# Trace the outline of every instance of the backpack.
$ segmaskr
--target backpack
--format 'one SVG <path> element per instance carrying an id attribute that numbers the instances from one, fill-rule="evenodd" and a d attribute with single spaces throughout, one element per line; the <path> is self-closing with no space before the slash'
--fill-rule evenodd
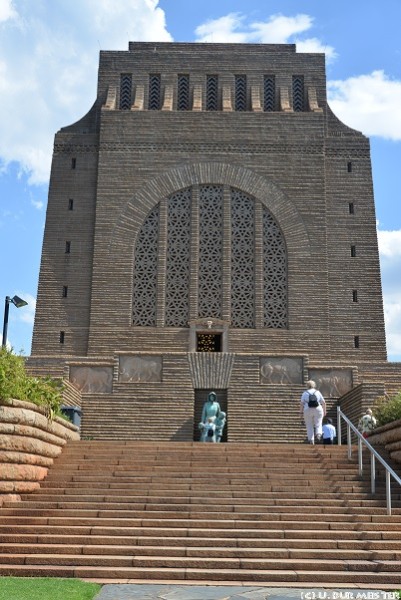
<path id="1" fill-rule="evenodd" d="M 309 396 L 308 403 L 308 407 L 311 408 L 315 408 L 319 406 L 319 401 L 317 395 L 316 396 L 315 392 L 309 393 L 311 392 L 307 392 Z"/>
<path id="2" fill-rule="evenodd" d="M 213 428 L 209 428 L 207 432 L 207 437 L 212 437 L 214 436 L 214 432 Z"/>

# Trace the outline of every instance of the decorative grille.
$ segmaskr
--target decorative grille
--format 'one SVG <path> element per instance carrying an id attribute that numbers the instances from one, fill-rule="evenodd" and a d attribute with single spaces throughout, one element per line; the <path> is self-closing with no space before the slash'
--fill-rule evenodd
<path id="1" fill-rule="evenodd" d="M 287 328 L 288 324 L 287 309 L 287 255 L 285 241 L 281 231 L 276 222 L 266 208 L 263 208 L 263 252 L 264 274 L 264 326 L 271 328 Z"/>
<path id="2" fill-rule="evenodd" d="M 235 75 L 235 111 L 247 111 L 247 80 L 246 75 Z"/>
<path id="3" fill-rule="evenodd" d="M 232 236 L 231 259 L 231 278 L 232 282 L 231 293 L 231 323 L 234 328 L 253 328 L 255 324 L 255 254 L 254 241 L 255 237 L 254 222 L 254 201 L 243 193 L 237 190 L 231 190 L 231 217 Z"/>
<path id="4" fill-rule="evenodd" d="M 190 96 L 189 91 L 190 93 L 189 80 L 189 75 L 185 74 L 179 74 L 177 82 L 178 87 L 177 96 L 177 110 L 181 111 L 185 111 L 189 110 L 190 106 Z"/>
<path id="5" fill-rule="evenodd" d="M 161 106 L 161 78 L 160 74 L 151 74 L 149 77 L 149 99 L 148 106 L 149 110 L 160 110 Z"/>
<path id="6" fill-rule="evenodd" d="M 130 110 L 132 103 L 132 74 L 121 74 L 120 79 L 120 103 L 119 107 L 123 110 Z"/>
<path id="7" fill-rule="evenodd" d="M 266 75 L 264 78 L 264 111 L 275 111 L 275 77 Z"/>
<path id="8" fill-rule="evenodd" d="M 200 187 L 199 216 L 200 223 L 199 240 L 199 317 L 212 317 L 221 318 L 222 298 L 222 243 L 223 221 L 223 187 L 210 185 Z"/>
<path id="9" fill-rule="evenodd" d="M 304 76 L 293 76 L 293 110 L 296 112 L 301 112 L 305 110 L 304 93 Z"/>
<path id="10" fill-rule="evenodd" d="M 206 81 L 206 111 L 218 111 L 218 75 L 208 75 Z"/>
<path id="11" fill-rule="evenodd" d="M 166 326 L 179 327 L 187 327 L 189 318 L 189 295 L 190 273 L 190 230 L 191 208 L 191 189 L 185 189 L 176 193 L 168 199 L 168 224 L 166 278 L 166 289 L 165 322 Z"/>
<path id="12" fill-rule="evenodd" d="M 256 311 L 255 276 L 257 260 L 261 259 L 263 263 L 263 326 L 268 328 L 283 329 L 288 327 L 287 254 L 284 236 L 275 220 L 267 209 L 263 206 L 263 243 L 261 251 L 255 244 L 255 212 L 256 200 L 237 189 L 231 189 L 231 307 L 231 323 L 233 328 L 254 328 Z M 159 252 L 160 204 L 151 211 L 145 220 L 138 237 L 135 249 L 133 291 L 133 324 L 139 326 L 156 326 L 158 275 L 166 284 L 164 322 L 167 327 L 187 327 L 189 318 L 190 290 L 191 223 L 195 216 L 191 209 L 191 188 L 186 188 L 175 193 L 167 199 L 167 215 L 166 270 L 164 274 L 158 273 L 159 263 L 158 258 Z M 222 318 L 223 261 L 223 242 L 229 233 L 223 230 L 223 185 L 204 185 L 199 188 L 199 249 L 198 276 L 198 316 Z"/>
<path id="13" fill-rule="evenodd" d="M 146 219 L 142 227 L 138 237 L 135 249 L 134 274 L 133 287 L 133 324 L 143 326 L 156 326 L 157 280 L 158 252 L 159 212 L 159 204 L 150 213 Z"/>

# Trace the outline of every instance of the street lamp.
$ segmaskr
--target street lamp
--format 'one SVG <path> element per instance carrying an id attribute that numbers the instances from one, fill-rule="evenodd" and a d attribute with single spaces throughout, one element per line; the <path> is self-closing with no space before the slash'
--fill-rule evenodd
<path id="1" fill-rule="evenodd" d="M 9 307 L 10 303 L 12 303 L 18 308 L 28 305 L 28 303 L 16 295 L 12 298 L 6 295 L 5 301 L 4 318 L 3 325 L 3 329 L 2 346 L 4 347 L 6 346 L 7 338 L 8 323 Z"/>

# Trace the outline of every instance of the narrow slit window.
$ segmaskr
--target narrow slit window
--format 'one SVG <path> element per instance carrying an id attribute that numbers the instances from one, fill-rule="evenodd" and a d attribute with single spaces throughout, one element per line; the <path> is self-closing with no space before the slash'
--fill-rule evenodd
<path id="1" fill-rule="evenodd" d="M 71 252 L 71 241 L 66 241 L 65 244 L 65 253 L 68 254 Z"/>
<path id="2" fill-rule="evenodd" d="M 63 286 L 62 291 L 62 296 L 63 298 L 67 298 L 68 294 L 68 286 Z"/>
<path id="3" fill-rule="evenodd" d="M 74 156 L 71 160 L 71 169 L 76 169 L 76 159 Z"/>
<path id="4" fill-rule="evenodd" d="M 357 290 L 353 290 L 352 295 L 354 304 L 355 303 L 359 302 L 358 301 L 358 294 Z"/>
<path id="5" fill-rule="evenodd" d="M 179 74 L 177 84 L 177 111 L 188 111 L 190 107 L 190 80 L 188 74 Z"/>
<path id="6" fill-rule="evenodd" d="M 218 111 L 218 75 L 207 75 L 206 82 L 206 111 Z"/>
<path id="7" fill-rule="evenodd" d="M 304 77 L 301 75 L 293 76 L 292 82 L 293 104 L 293 108 L 294 112 L 303 112 L 305 109 L 305 104 L 304 81 Z"/>
<path id="8" fill-rule="evenodd" d="M 59 340 L 60 344 L 64 344 L 65 340 L 65 333 L 64 331 L 60 331 L 59 336 Z"/>
<path id="9" fill-rule="evenodd" d="M 246 75 L 235 75 L 235 111 L 247 111 L 247 80 Z"/>
<path id="10" fill-rule="evenodd" d="M 148 106 L 149 110 L 161 110 L 161 78 L 160 74 L 151 74 L 149 77 L 149 97 Z"/>
<path id="11" fill-rule="evenodd" d="M 132 74 L 121 74 L 120 79 L 120 99 L 119 108 L 122 110 L 130 110 L 132 103 Z"/>
<path id="12" fill-rule="evenodd" d="M 355 213 L 355 209 L 354 204 L 355 203 L 351 202 L 349 204 L 349 214 L 353 214 Z"/>
<path id="13" fill-rule="evenodd" d="M 72 211 L 74 208 L 74 201 L 73 199 L 69 199 L 68 202 L 68 210 Z"/>
<path id="14" fill-rule="evenodd" d="M 354 336 L 354 346 L 355 348 L 359 348 L 360 346 L 360 340 L 359 336 Z"/>
<path id="15" fill-rule="evenodd" d="M 348 162 L 347 165 L 347 169 L 348 173 L 352 172 L 352 162 Z"/>
<path id="16" fill-rule="evenodd" d="M 275 77 L 272 75 L 264 75 L 264 104 L 263 108 L 265 112 L 275 111 Z"/>
<path id="17" fill-rule="evenodd" d="M 355 245 L 351 245 L 350 249 L 351 253 L 351 257 L 356 257 L 356 247 Z"/>

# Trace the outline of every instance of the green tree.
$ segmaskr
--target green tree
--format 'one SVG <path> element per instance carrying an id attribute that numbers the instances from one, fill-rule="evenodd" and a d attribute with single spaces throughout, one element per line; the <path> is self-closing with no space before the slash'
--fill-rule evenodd
<path id="1" fill-rule="evenodd" d="M 378 398 L 374 405 L 374 414 L 376 418 L 379 425 L 384 425 L 387 423 L 401 419 L 401 391 L 394 396 L 390 397 L 382 397 Z"/>
<path id="2" fill-rule="evenodd" d="M 43 407 L 46 411 L 48 418 L 53 418 L 54 415 L 62 416 L 60 408 L 62 401 L 62 392 L 63 386 L 62 381 L 48 377 L 34 377 L 27 374 L 25 366 L 25 360 L 23 356 L 15 354 L 3 346 L 0 351 L 0 402 L 6 403 L 10 399 L 15 399 L 27 401 Z"/>

